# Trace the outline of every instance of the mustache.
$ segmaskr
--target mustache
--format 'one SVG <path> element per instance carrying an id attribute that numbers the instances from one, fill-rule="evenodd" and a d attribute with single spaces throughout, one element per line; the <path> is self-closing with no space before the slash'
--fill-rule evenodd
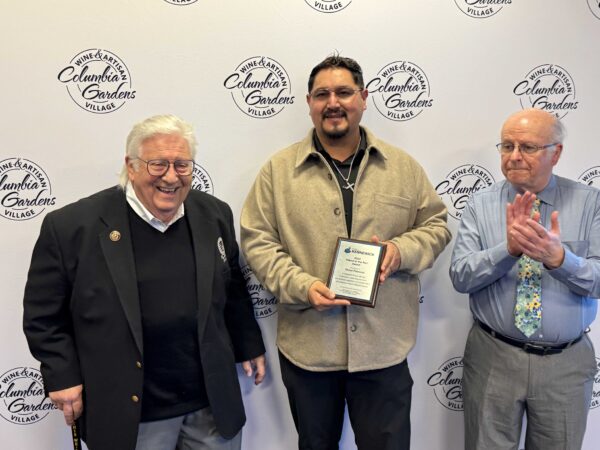
<path id="1" fill-rule="evenodd" d="M 323 118 L 332 117 L 346 117 L 346 113 L 344 110 L 340 109 L 327 109 L 323 112 L 322 116 Z"/>

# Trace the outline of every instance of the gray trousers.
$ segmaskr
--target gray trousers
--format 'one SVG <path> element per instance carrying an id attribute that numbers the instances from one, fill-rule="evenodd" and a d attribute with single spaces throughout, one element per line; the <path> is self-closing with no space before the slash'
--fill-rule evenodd
<path id="1" fill-rule="evenodd" d="M 209 407 L 181 416 L 163 420 L 139 423 L 138 436 L 135 450 L 241 450 L 241 431 L 233 438 L 229 440 L 222 437 L 217 430 Z"/>
<path id="2" fill-rule="evenodd" d="M 525 449 L 530 450 L 581 450 L 591 398 L 596 367 L 594 348 L 587 335 L 571 347 L 558 354 L 542 356 L 529 353 L 494 338 L 475 324 L 470 331 L 465 348 L 463 375 L 463 386 L 465 421 L 465 450 L 517 450 L 521 433 L 523 414 L 527 417 Z"/>

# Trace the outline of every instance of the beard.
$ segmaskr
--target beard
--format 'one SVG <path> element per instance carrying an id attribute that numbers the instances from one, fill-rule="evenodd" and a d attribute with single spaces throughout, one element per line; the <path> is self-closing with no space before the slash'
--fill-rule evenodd
<path id="1" fill-rule="evenodd" d="M 324 135 L 328 138 L 332 140 L 340 139 L 344 137 L 348 134 L 349 130 L 348 127 L 344 127 L 346 128 L 331 130 L 330 131 L 323 129 L 323 131 Z"/>
<path id="2" fill-rule="evenodd" d="M 348 122 L 344 125 L 340 125 L 335 127 L 331 129 L 326 129 L 324 126 L 322 127 L 323 133 L 326 137 L 333 140 L 340 139 L 344 137 L 348 134 L 349 130 Z M 323 115 L 323 122 L 328 118 L 346 118 L 345 112 L 341 111 L 326 111 Z"/>

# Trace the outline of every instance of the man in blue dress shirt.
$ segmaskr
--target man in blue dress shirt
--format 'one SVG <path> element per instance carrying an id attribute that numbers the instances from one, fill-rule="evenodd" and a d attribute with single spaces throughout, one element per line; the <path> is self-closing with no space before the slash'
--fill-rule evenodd
<path id="1" fill-rule="evenodd" d="M 512 115 L 504 122 L 498 147 L 501 157 L 501 168 L 506 179 L 472 195 L 463 214 L 451 260 L 450 276 L 456 290 L 468 294 L 475 322 L 468 336 L 464 357 L 465 449 L 518 449 L 523 414 L 527 416 L 526 446 L 528 450 L 581 449 L 596 369 L 594 348 L 586 333 L 597 312 L 597 300 L 600 295 L 600 190 L 552 174 L 563 150 L 564 127 L 556 117 L 542 110 L 528 109 Z"/>

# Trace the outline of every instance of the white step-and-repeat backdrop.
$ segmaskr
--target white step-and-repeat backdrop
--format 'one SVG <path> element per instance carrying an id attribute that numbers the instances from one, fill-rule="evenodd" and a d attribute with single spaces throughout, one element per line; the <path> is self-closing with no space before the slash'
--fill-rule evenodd
<path id="1" fill-rule="evenodd" d="M 449 209 L 449 226 L 455 234 L 466 197 L 472 192 L 501 179 L 496 145 L 503 120 L 512 112 L 531 106 L 550 110 L 563 119 L 569 134 L 557 173 L 589 184 L 600 185 L 599 125 L 600 109 L 600 62 L 597 45 L 600 40 L 600 3 L 596 0 L 220 0 L 127 0 L 31 2 L 2 0 L 0 20 L 0 216 L 2 257 L 0 261 L 0 432 L 2 449 L 68 449 L 70 435 L 60 414 L 44 398 L 37 362 L 30 356 L 21 329 L 22 295 L 31 252 L 44 214 L 115 183 L 123 160 L 125 137 L 134 123 L 153 114 L 174 113 L 194 124 L 200 144 L 193 186 L 229 202 L 238 217 L 242 202 L 261 165 L 275 151 L 303 137 L 311 125 L 305 100 L 307 77 L 312 67 L 335 50 L 361 63 L 370 94 L 363 122 L 382 138 L 405 149 L 421 162 Z M 421 278 L 421 314 L 417 346 L 409 357 L 413 378 L 412 441 L 414 450 L 456 450 L 463 446 L 461 380 L 464 343 L 471 321 L 466 296 L 454 292 L 448 277 L 450 246 Z M 278 306 L 246 267 L 246 277 L 255 302 L 255 312 L 268 345 L 269 369 L 267 381 L 257 388 L 240 375 L 248 417 L 244 433 L 244 449 L 283 450 L 295 448 L 296 436 L 280 377 L 274 342 Z M 596 381 L 584 450 L 600 448 L 600 376 Z M 341 448 L 356 449 L 347 422 Z M 591 336 L 600 350 L 600 334 L 593 328 Z"/>

